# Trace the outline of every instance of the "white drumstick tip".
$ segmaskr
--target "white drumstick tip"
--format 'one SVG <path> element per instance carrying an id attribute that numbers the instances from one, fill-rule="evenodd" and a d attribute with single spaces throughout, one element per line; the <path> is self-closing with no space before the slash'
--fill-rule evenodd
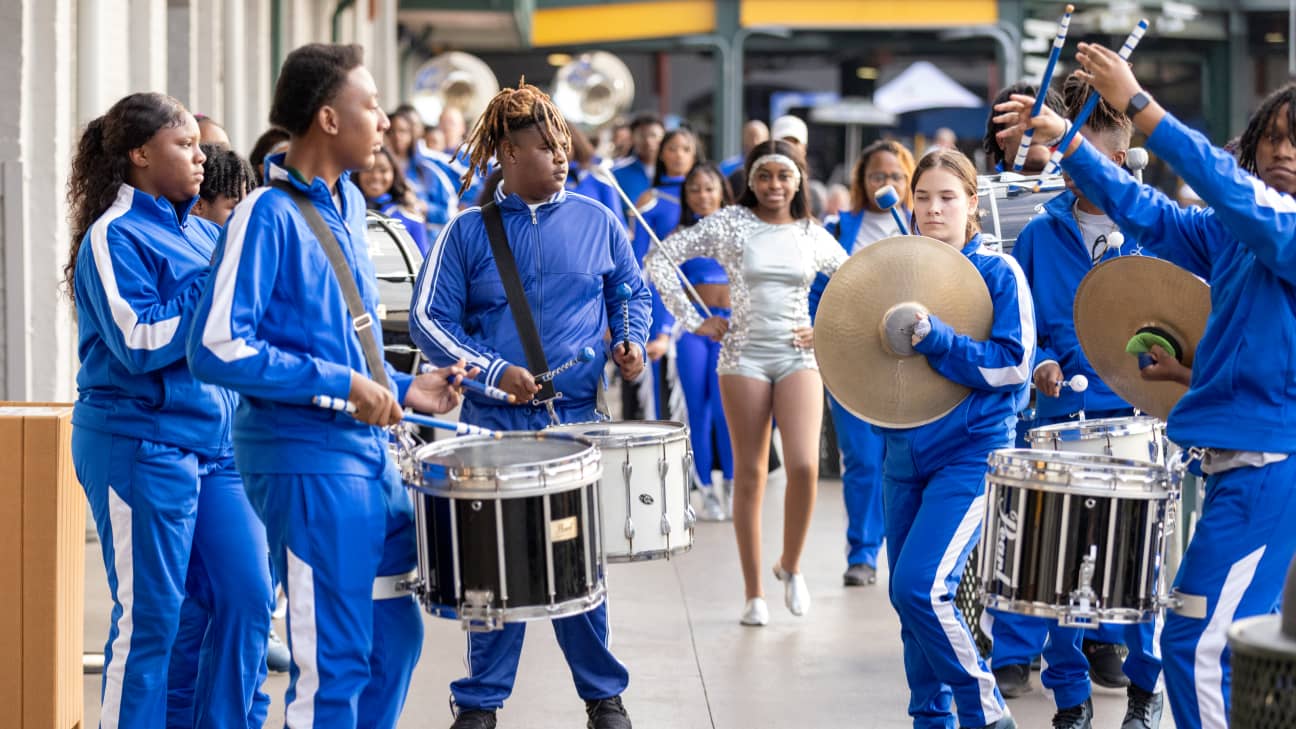
<path id="1" fill-rule="evenodd" d="M 1125 241 L 1125 236 L 1119 231 L 1115 231 L 1108 236 L 1108 247 L 1114 249 L 1120 249 L 1123 245 Z"/>
<path id="2" fill-rule="evenodd" d="M 1083 392 L 1087 389 L 1089 383 L 1086 376 L 1082 374 L 1076 374 L 1068 381 L 1063 384 L 1078 393 Z"/>

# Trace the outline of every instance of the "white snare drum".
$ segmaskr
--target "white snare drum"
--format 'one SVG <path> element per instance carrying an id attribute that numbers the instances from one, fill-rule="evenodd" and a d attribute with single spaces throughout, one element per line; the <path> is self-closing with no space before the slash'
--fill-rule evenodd
<path id="1" fill-rule="evenodd" d="M 1101 623 L 1151 622 L 1164 602 L 1162 583 L 1167 513 L 1173 503 L 1173 473 L 1157 464 L 1079 453 L 1007 449 L 991 453 L 985 516 L 979 564 L 984 605 L 1013 613 L 1051 618 L 1072 627 L 1092 627 Z"/>
<path id="2" fill-rule="evenodd" d="M 579 436 L 594 442 L 602 454 L 603 476 L 600 488 L 602 512 L 601 532 L 605 557 L 611 563 L 643 561 L 666 558 L 689 551 L 693 545 L 695 517 L 689 498 L 692 457 L 688 437 L 688 428 L 681 423 L 665 421 L 622 421 L 618 422 L 592 422 L 552 426 L 546 430 Z"/>
<path id="3" fill-rule="evenodd" d="M 1152 417 L 1139 416 L 1078 421 L 1039 427 L 1030 430 L 1025 438 L 1033 449 L 1079 452 L 1154 463 L 1163 465 L 1167 463 L 1167 442 L 1164 423 Z"/>

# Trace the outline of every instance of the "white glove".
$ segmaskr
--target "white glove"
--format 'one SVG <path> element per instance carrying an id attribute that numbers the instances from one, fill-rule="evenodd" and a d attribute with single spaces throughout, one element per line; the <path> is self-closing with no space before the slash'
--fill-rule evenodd
<path id="1" fill-rule="evenodd" d="M 920 315 L 913 329 L 913 341 L 915 344 L 923 340 L 931 331 L 931 327 L 930 318 Z"/>

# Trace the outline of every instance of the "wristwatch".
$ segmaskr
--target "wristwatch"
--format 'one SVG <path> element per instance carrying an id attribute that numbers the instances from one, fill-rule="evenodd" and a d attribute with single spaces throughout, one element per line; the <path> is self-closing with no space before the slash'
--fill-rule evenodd
<path id="1" fill-rule="evenodd" d="M 1139 90 L 1129 101 L 1125 110 L 1125 115 L 1131 119 L 1138 113 L 1147 107 L 1152 98 L 1143 90 Z"/>

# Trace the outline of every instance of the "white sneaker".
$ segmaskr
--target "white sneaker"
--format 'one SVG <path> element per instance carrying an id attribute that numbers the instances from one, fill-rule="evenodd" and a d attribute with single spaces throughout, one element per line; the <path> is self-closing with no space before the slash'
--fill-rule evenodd
<path id="1" fill-rule="evenodd" d="M 755 597 L 747 601 L 740 621 L 742 625 L 753 626 L 764 626 L 768 623 L 769 617 L 769 613 L 767 603 L 763 597 Z"/>
<path id="2" fill-rule="evenodd" d="M 699 519 L 706 522 L 718 522 L 725 521 L 727 518 L 719 497 L 716 493 L 716 487 L 704 487 L 702 490 L 702 496 L 703 504 Z"/>
<path id="3" fill-rule="evenodd" d="M 784 571 L 781 565 L 776 564 L 773 568 L 774 575 L 779 580 L 785 583 L 785 604 L 791 613 L 796 616 L 802 616 L 809 612 L 811 604 L 811 598 L 802 573 L 792 574 Z"/>

